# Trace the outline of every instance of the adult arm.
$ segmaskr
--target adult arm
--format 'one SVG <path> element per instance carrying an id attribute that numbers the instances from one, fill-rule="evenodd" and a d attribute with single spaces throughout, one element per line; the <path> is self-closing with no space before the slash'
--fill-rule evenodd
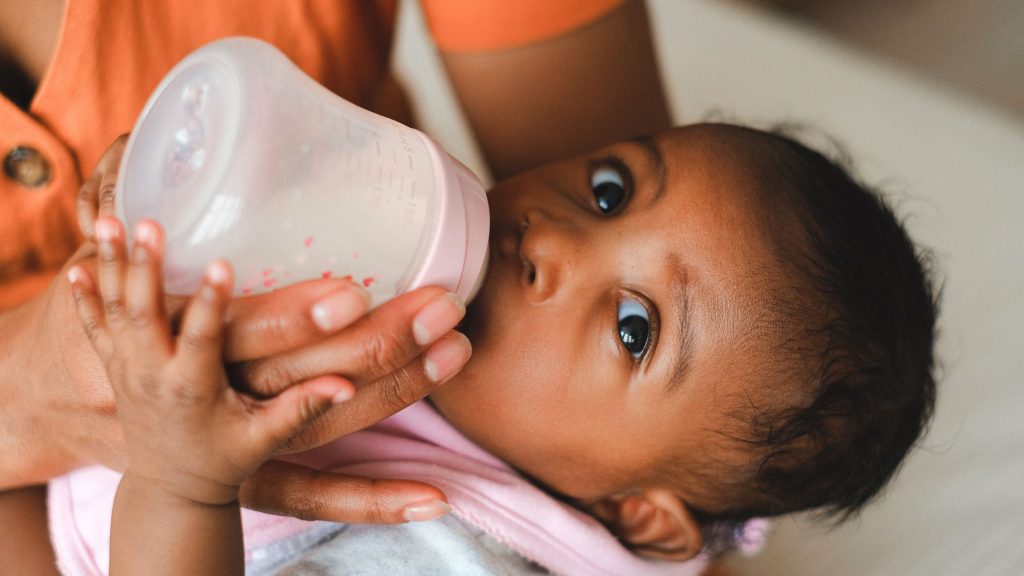
<path id="1" fill-rule="evenodd" d="M 455 90 L 496 179 L 500 179 L 551 160 L 594 149 L 619 140 L 664 129 L 670 125 L 670 117 L 655 58 L 644 0 L 628 0 L 597 20 L 557 37 L 507 49 L 470 51 L 442 48 L 442 57 Z"/>

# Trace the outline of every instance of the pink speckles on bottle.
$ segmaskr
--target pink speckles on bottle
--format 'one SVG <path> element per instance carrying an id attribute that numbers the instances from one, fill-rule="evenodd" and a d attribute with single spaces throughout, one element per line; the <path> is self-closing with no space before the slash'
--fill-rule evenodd
<path id="1" fill-rule="evenodd" d="M 356 284 L 372 289 L 374 306 L 421 284 L 453 283 L 444 287 L 467 293 L 480 275 L 487 250 L 488 213 L 483 188 L 472 174 L 425 135 L 342 100 L 321 89 L 274 46 L 254 39 L 234 38 L 208 44 L 174 68 L 149 101 L 125 150 L 119 186 L 119 216 L 131 225 L 143 218 L 158 218 L 170 231 L 165 249 L 166 287 L 171 294 L 193 294 L 201 282 L 203 268 L 211 256 L 226 258 L 236 268 L 237 294 L 261 294 L 298 282 L 351 274 Z M 187 135 L 187 141 L 168 158 L 166 150 L 168 135 Z"/>

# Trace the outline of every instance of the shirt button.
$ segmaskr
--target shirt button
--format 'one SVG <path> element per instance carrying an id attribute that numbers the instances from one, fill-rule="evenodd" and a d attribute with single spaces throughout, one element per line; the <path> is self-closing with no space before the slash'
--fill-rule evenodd
<path id="1" fill-rule="evenodd" d="M 4 160 L 3 165 L 5 176 L 27 187 L 35 188 L 46 185 L 50 180 L 52 175 L 50 165 L 43 155 L 36 149 L 26 146 L 18 146 L 9 151 Z"/>

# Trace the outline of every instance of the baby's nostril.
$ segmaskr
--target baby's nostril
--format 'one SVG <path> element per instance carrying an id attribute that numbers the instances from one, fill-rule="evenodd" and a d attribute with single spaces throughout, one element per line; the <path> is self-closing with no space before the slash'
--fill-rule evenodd
<path id="1" fill-rule="evenodd" d="M 521 261 L 522 265 L 527 273 L 528 281 L 531 285 L 535 282 L 536 278 L 536 270 L 532 263 L 528 260 L 526 258 L 522 258 Z"/>

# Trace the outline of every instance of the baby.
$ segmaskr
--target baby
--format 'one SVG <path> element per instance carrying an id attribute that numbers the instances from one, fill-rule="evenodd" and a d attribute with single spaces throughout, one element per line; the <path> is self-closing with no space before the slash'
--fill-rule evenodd
<path id="1" fill-rule="evenodd" d="M 463 370 L 428 400 L 467 439 L 513 467 L 550 496 L 598 518 L 623 544 L 642 556 L 678 561 L 717 554 L 734 546 L 736 529 L 750 519 L 813 509 L 841 519 L 853 515 L 884 487 L 928 422 L 935 395 L 932 354 L 936 303 L 922 261 L 890 209 L 827 158 L 783 136 L 729 125 L 709 124 L 679 128 L 550 165 L 498 184 L 489 194 L 492 223 L 490 266 L 483 286 L 461 325 L 475 352 Z M 229 388 L 220 359 L 223 316 L 232 281 L 229 266 L 215 261 L 185 315 L 177 344 L 160 315 L 160 233 L 149 223 L 138 230 L 128 265 L 118 245 L 102 244 L 98 289 L 82 268 L 72 269 L 72 282 L 82 316 L 109 346 L 104 359 L 117 396 L 129 463 L 114 506 L 111 569 L 134 573 L 167 563 L 177 573 L 242 573 L 243 561 L 237 496 L 239 485 L 297 428 L 350 397 L 352 390 L 323 380 L 294 387 L 261 404 Z M 141 322 L 105 316 L 98 292 L 143 313 Z"/>

